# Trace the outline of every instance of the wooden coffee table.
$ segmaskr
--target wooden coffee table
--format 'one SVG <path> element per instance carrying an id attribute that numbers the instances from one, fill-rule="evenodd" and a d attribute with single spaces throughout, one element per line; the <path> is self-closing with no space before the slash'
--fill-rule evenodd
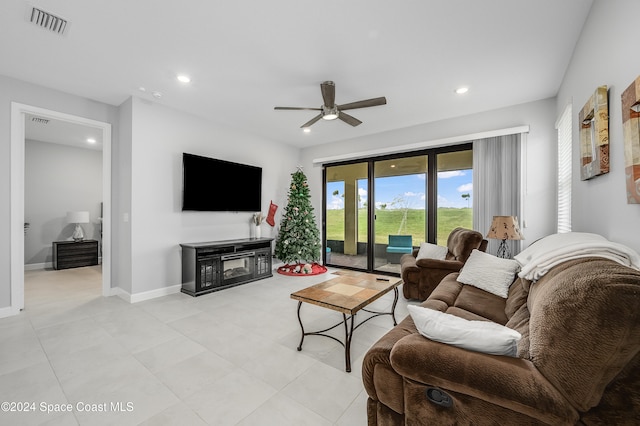
<path id="1" fill-rule="evenodd" d="M 398 286 L 404 282 L 398 277 L 386 276 L 350 271 L 340 271 L 338 277 L 304 289 L 291 294 L 291 298 L 299 301 L 297 311 L 298 318 L 302 332 L 301 340 L 297 350 L 301 351 L 305 336 L 312 335 L 317 335 L 330 338 L 341 344 L 345 349 L 345 357 L 346 371 L 351 372 L 350 346 L 354 330 L 372 318 L 382 315 L 391 315 L 394 327 L 397 323 L 395 317 L 395 309 L 398 299 Z M 306 332 L 301 319 L 300 310 L 303 302 L 323 307 L 342 313 L 343 321 L 323 330 Z M 392 290 L 394 291 L 394 300 L 390 312 L 378 312 L 364 309 L 370 304 Z M 339 326 L 344 323 L 345 333 L 345 342 L 325 333 Z M 358 324 L 354 325 L 356 314 L 361 310 L 373 314 Z"/>

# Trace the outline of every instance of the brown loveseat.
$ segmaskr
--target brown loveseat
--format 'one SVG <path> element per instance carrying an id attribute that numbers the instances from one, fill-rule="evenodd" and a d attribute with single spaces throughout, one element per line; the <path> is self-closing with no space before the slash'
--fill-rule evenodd
<path id="1" fill-rule="evenodd" d="M 406 254 L 401 257 L 401 276 L 404 282 L 403 291 L 405 298 L 423 301 L 428 298 L 431 293 L 444 277 L 451 273 L 460 271 L 474 248 L 484 252 L 488 243 L 479 232 L 459 227 L 451 231 L 447 240 L 447 253 L 444 260 L 430 259 L 417 259 L 419 249 L 414 249 L 413 254 Z"/>
<path id="2" fill-rule="evenodd" d="M 640 272 L 607 259 L 593 257 L 567 261 L 554 267 L 535 283 L 518 277 L 511 286 L 507 300 L 475 287 L 458 283 L 458 273 L 448 275 L 421 305 L 471 320 L 493 321 L 518 331 L 523 335 L 517 346 L 517 357 L 480 353 L 429 340 L 418 333 L 411 316 L 407 317 L 378 341 L 366 354 L 361 371 L 368 396 L 368 425 L 535 425 L 539 424 L 560 425 L 580 424 L 591 425 L 640 425 Z M 439 405 L 429 400 L 427 395 L 443 404 Z"/>

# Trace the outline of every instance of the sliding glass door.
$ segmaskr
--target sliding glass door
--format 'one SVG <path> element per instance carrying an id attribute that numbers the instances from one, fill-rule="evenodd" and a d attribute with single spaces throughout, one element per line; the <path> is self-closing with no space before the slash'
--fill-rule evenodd
<path id="1" fill-rule="evenodd" d="M 324 223 L 325 247 L 325 263 L 337 266 L 368 270 L 368 217 L 367 213 L 368 197 L 368 166 L 366 162 L 352 164 L 328 167 L 324 169 L 325 195 Z"/>
<path id="2" fill-rule="evenodd" d="M 473 216 L 472 212 L 473 198 L 472 164 L 473 160 L 473 150 L 462 150 L 464 151 L 450 152 L 437 154 L 437 215 L 436 219 L 437 227 L 436 243 L 445 247 L 448 236 L 453 229 L 460 226 L 471 230 L 473 226 Z"/>
<path id="3" fill-rule="evenodd" d="M 324 190 L 323 228 L 325 239 L 325 264 L 368 271 L 395 274 L 400 273 L 400 257 L 419 247 L 421 242 L 431 242 L 444 246 L 451 230 L 458 226 L 472 228 L 472 152 L 470 144 L 462 146 L 436 149 L 341 164 L 326 165 L 324 169 Z"/>
<path id="4" fill-rule="evenodd" d="M 373 162 L 374 176 L 374 237 L 374 270 L 395 273 L 399 272 L 400 257 L 405 253 L 410 253 L 414 247 L 425 241 L 427 236 L 426 221 L 427 166 L 429 158 L 425 155 L 382 160 Z"/>

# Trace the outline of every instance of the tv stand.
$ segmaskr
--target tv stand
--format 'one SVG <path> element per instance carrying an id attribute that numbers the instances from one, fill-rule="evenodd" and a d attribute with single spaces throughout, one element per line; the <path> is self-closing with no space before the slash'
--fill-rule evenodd
<path id="1" fill-rule="evenodd" d="M 182 286 L 181 291 L 194 297 L 272 276 L 272 252 L 271 247 L 273 238 L 251 238 L 243 239 L 179 244 L 182 248 Z"/>

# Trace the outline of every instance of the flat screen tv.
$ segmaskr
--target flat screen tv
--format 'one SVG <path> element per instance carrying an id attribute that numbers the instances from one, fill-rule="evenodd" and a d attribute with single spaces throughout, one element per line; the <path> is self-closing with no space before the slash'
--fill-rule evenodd
<path id="1" fill-rule="evenodd" d="M 244 212 L 256 212 L 261 211 L 262 168 L 254 166 L 242 164 L 185 153 L 183 153 L 183 188 L 182 211 L 221 211 Z"/>

